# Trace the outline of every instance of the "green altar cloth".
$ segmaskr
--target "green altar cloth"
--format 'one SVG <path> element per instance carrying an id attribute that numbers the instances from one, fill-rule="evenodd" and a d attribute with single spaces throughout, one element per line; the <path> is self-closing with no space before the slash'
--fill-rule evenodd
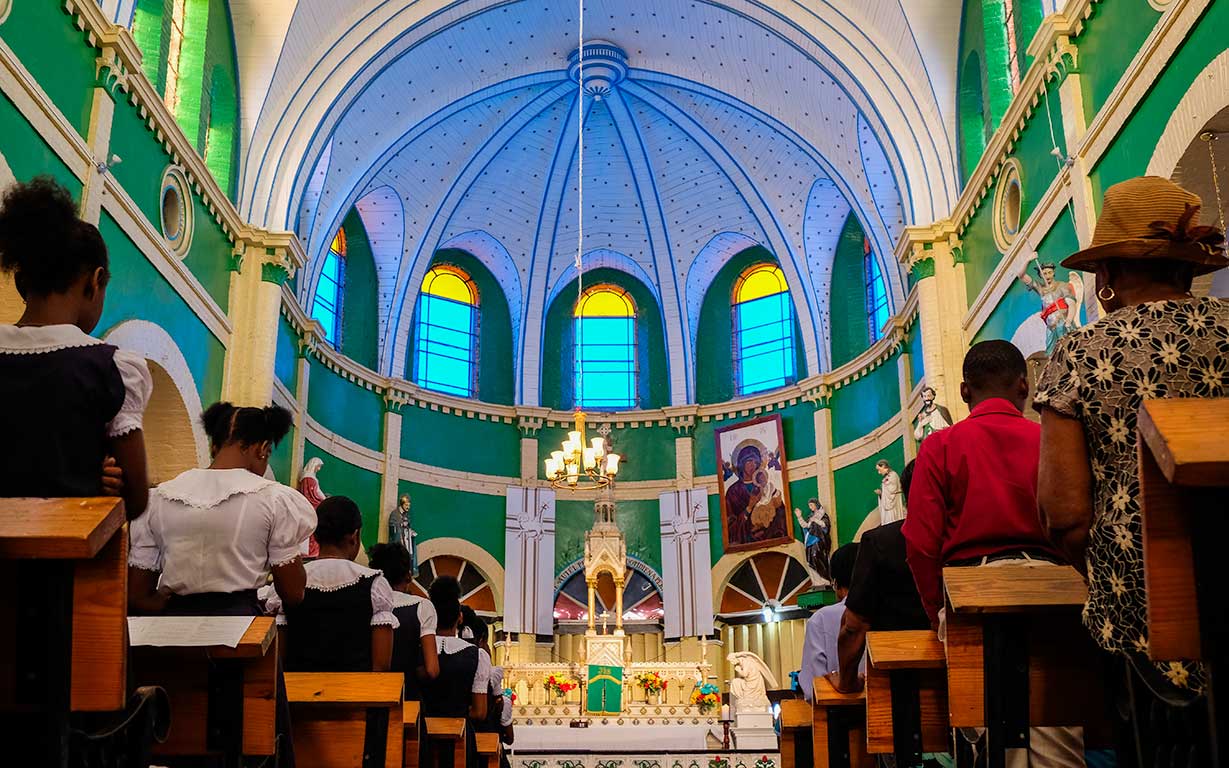
<path id="1" fill-rule="evenodd" d="M 617 715 L 622 713 L 623 671 L 621 667 L 590 665 L 585 700 L 587 713 L 597 715 Z"/>

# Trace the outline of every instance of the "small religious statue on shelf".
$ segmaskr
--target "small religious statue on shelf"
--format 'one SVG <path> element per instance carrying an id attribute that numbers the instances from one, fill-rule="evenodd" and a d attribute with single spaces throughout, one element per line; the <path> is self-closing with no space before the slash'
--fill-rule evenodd
<path id="1" fill-rule="evenodd" d="M 601 620 L 601 634 L 604 635 L 608 634 L 608 620 L 610 617 L 610 613 L 604 609 L 603 612 L 598 616 Z"/>
<path id="2" fill-rule="evenodd" d="M 1052 353 L 1058 341 L 1070 331 L 1079 327 L 1079 314 L 1083 299 L 1083 281 L 1078 271 L 1071 271 L 1065 281 L 1055 279 L 1055 264 L 1048 262 L 1034 262 L 1034 268 L 1041 281 L 1035 280 L 1023 269 L 1018 277 L 1027 288 L 1039 296 L 1042 306 L 1040 317 L 1046 326 L 1045 349 L 1047 356 Z"/>
<path id="3" fill-rule="evenodd" d="M 822 580 L 831 583 L 829 556 L 831 545 L 831 519 L 816 497 L 808 501 L 809 516 L 805 519 L 800 510 L 795 508 L 794 513 L 799 525 L 805 532 L 805 552 L 808 565 Z"/>
<path id="4" fill-rule="evenodd" d="M 923 404 L 916 421 L 914 432 L 914 438 L 920 443 L 933 432 L 949 427 L 954 423 L 950 413 L 946 407 L 936 402 L 936 392 L 933 387 L 925 386 L 921 393 Z"/>
<path id="5" fill-rule="evenodd" d="M 876 464 L 876 469 L 881 477 L 881 487 L 874 491 L 878 498 L 878 510 L 880 514 L 880 525 L 884 525 L 904 519 L 905 515 L 903 492 L 899 476 L 890 466 L 886 460 L 879 460 Z"/>
<path id="6" fill-rule="evenodd" d="M 768 688 L 777 689 L 777 683 L 771 672 L 760 657 L 754 653 L 745 651 L 728 654 L 727 660 L 732 666 L 735 677 L 730 683 L 730 700 L 734 714 L 771 711 L 771 704 L 767 694 Z"/>
<path id="7" fill-rule="evenodd" d="M 397 507 L 390 513 L 388 523 L 388 543 L 399 544 L 407 550 L 410 555 L 411 568 L 410 573 L 414 577 L 417 573 L 417 557 L 415 541 L 417 533 L 411 528 L 410 513 L 411 503 L 409 495 L 401 495 Z"/>

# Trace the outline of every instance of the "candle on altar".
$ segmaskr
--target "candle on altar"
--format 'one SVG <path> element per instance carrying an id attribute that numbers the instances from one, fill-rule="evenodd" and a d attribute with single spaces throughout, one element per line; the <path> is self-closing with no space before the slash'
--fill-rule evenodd
<path id="1" fill-rule="evenodd" d="M 721 720 L 726 721 L 730 720 L 730 706 L 727 704 L 723 704 L 721 708 Z"/>

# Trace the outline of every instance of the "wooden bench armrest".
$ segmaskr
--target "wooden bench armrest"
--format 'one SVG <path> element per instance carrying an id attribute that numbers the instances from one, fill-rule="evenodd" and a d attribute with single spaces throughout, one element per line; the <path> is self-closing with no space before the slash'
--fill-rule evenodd
<path id="1" fill-rule="evenodd" d="M 458 740 L 464 738 L 466 727 L 466 718 L 444 718 L 426 717 L 425 722 L 426 733 L 429 738 L 435 739 Z"/>
<path id="2" fill-rule="evenodd" d="M 785 699 L 780 702 L 780 719 L 782 728 L 798 728 L 811 727 L 812 721 L 812 708 L 804 699 Z"/>
<path id="3" fill-rule="evenodd" d="M 405 677 L 399 673 L 321 673 L 287 672 L 284 676 L 288 702 L 296 704 L 312 703 L 353 705 L 357 707 L 402 706 L 402 694 Z"/>
<path id="4" fill-rule="evenodd" d="M 403 702 L 402 716 L 403 722 L 407 728 L 417 728 L 421 705 L 420 701 L 410 701 L 408 700 Z"/>
<path id="5" fill-rule="evenodd" d="M 1053 611 L 1077 611 L 1082 609 L 1087 599 L 1087 588 L 1083 579 L 1071 566 L 1061 565 L 1007 564 L 991 568 L 969 567 L 945 567 L 943 573 L 947 604 L 953 613 L 1011 613 Z"/>
<path id="6" fill-rule="evenodd" d="M 475 733 L 476 750 L 479 755 L 498 755 L 501 748 L 499 733 Z"/>
<path id="7" fill-rule="evenodd" d="M 1170 483 L 1187 486 L 1225 486 L 1229 472 L 1229 398 L 1173 398 L 1143 401 L 1138 412 L 1137 427 L 1141 442 L 1153 456 L 1161 472 Z"/>
<path id="8" fill-rule="evenodd" d="M 89 497 L 85 498 L 0 498 L 0 559 L 87 559 L 95 557 L 125 523 L 124 501 L 114 497 Z"/>
<path id="9" fill-rule="evenodd" d="M 865 700 L 865 691 L 861 690 L 853 693 L 838 692 L 827 677 L 821 676 L 814 678 L 813 687 L 816 707 L 845 706 L 864 706 Z"/>
<path id="10" fill-rule="evenodd" d="M 869 664 L 876 669 L 886 670 L 901 669 L 940 669 L 946 666 L 944 646 L 938 639 L 937 634 L 930 630 L 915 630 L 917 631 L 867 632 L 867 647 Z"/>

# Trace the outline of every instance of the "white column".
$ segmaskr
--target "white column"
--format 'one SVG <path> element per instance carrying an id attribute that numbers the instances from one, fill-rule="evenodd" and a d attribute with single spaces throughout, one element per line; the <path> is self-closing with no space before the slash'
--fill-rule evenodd
<path id="1" fill-rule="evenodd" d="M 916 331 L 921 336 L 924 381 L 936 390 L 937 401 L 948 408 L 957 419 L 967 416 L 968 411 L 959 394 L 963 358 L 968 346 L 962 322 L 968 308 L 962 249 L 950 220 L 924 227 L 908 227 L 897 248 L 897 256 L 915 277 L 918 296 L 918 327 Z"/>
<path id="2" fill-rule="evenodd" d="M 395 396 L 391 391 L 385 397 L 385 407 L 383 431 L 384 443 L 381 494 L 380 498 L 379 529 L 377 533 L 377 542 L 388 542 L 388 523 L 391 512 L 397 506 L 399 493 L 399 477 L 400 451 L 402 432 L 402 409 L 406 400 Z"/>
<path id="3" fill-rule="evenodd" d="M 228 313 L 232 324 L 232 333 L 226 355 L 221 398 L 237 405 L 263 407 L 271 402 L 282 291 L 281 285 L 293 275 L 300 262 L 287 247 L 270 247 L 260 242 L 240 242 L 235 249 L 238 269 L 232 272 Z"/>
<path id="4" fill-rule="evenodd" d="M 114 109 L 114 97 L 109 89 L 95 86 L 88 128 L 87 141 L 91 158 L 87 161 L 78 215 L 84 220 L 97 225 L 100 220 L 105 175 L 109 172 L 110 139 Z M 191 205 L 192 201 L 185 201 L 185 205 Z"/>
<path id="5" fill-rule="evenodd" d="M 294 416 L 294 440 L 292 448 L 291 476 L 287 483 L 296 487 L 305 461 L 306 423 L 308 411 L 308 400 L 310 385 L 310 355 L 323 335 L 323 329 L 319 322 L 311 321 L 303 331 L 303 337 L 297 341 L 298 356 L 296 362 L 297 369 L 295 397 L 296 405 Z"/>
<path id="6" fill-rule="evenodd" d="M 813 415 L 814 420 L 817 497 L 824 509 L 828 512 L 832 527 L 831 532 L 832 541 L 837 541 L 837 516 L 835 508 L 834 487 L 834 478 L 831 457 L 833 445 L 830 402 L 831 391 L 822 384 L 819 388 L 806 394 L 806 398 L 815 408 Z M 802 504 L 797 504 L 800 509 Z"/>

